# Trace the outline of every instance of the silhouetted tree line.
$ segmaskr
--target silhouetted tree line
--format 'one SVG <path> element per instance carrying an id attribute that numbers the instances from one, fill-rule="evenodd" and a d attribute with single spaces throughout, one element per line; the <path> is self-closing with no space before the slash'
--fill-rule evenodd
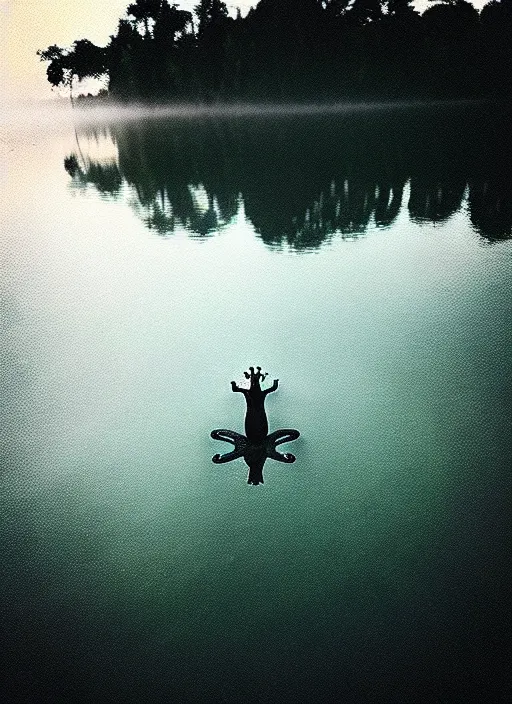
<path id="1" fill-rule="evenodd" d="M 490 241 L 512 237 L 512 163 L 508 135 L 511 114 L 491 114 L 489 109 L 437 108 L 396 109 L 309 118 L 248 118 L 183 121 L 143 121 L 111 125 L 108 132 L 118 148 L 118 161 L 104 164 L 88 160 L 83 150 L 67 157 L 65 167 L 77 185 L 93 184 L 101 193 L 119 197 L 124 182 L 136 192 L 136 209 L 148 227 L 164 236 L 181 226 L 197 236 L 211 235 L 233 220 L 243 202 L 246 216 L 266 245 L 279 247 L 285 244 L 299 250 L 319 247 L 335 235 L 355 237 L 364 233 L 369 227 L 388 228 L 404 206 L 414 222 L 443 223 L 467 203 L 471 223 L 480 236 Z M 89 137 L 96 136 L 96 127 L 90 127 Z M 410 191 L 407 203 L 404 196 L 406 188 Z"/>
<path id="2" fill-rule="evenodd" d="M 212 101 L 327 100 L 416 97 L 421 98 L 471 97 L 476 96 L 501 97 L 509 92 L 512 67 L 510 44 L 512 33 L 512 0 L 492 0 L 479 12 L 466 0 L 439 0 L 421 15 L 411 7 L 412 0 L 262 0 L 245 16 L 230 17 L 223 0 L 199 0 L 194 15 L 165 0 L 136 0 L 127 9 L 107 47 L 99 47 L 82 38 L 66 49 L 53 45 L 38 54 L 48 63 L 47 76 L 52 86 L 65 85 L 72 91 L 74 79 L 108 76 L 109 94 L 118 101 Z"/>

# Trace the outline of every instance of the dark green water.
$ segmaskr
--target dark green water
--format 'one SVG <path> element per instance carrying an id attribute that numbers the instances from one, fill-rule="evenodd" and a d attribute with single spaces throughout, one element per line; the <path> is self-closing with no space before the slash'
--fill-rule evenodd
<path id="1" fill-rule="evenodd" d="M 467 107 L 457 113 L 395 111 L 325 117 L 186 121 L 136 120 L 73 126 L 6 129 L 7 167 L 3 184 L 3 439 L 2 500 L 3 702 L 166 702 L 423 704 L 509 701 L 510 611 L 510 462 L 512 207 L 503 124 Z M 229 388 L 249 364 L 261 364 L 281 386 L 267 401 L 270 428 L 299 428 L 301 439 L 283 448 L 298 456 L 293 466 L 266 461 L 264 485 L 248 487 L 243 460 L 217 467 L 210 457 L 227 449 L 208 437 L 213 428 L 243 429 L 243 400 Z"/>

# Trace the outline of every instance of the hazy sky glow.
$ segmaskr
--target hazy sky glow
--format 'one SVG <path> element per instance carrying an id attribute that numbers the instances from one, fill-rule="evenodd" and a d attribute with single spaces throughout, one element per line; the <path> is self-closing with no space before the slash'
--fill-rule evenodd
<path id="1" fill-rule="evenodd" d="M 2 66 L 1 91 L 0 99 L 7 100 L 45 99 L 51 97 L 52 93 L 45 74 L 45 64 L 39 62 L 35 52 L 52 44 L 67 46 L 77 39 L 87 38 L 99 45 L 105 45 L 116 28 L 118 19 L 123 16 L 129 0 L 49 0 L 0 0 L 0 14 L 2 50 L 1 55 L 6 64 Z M 249 0 L 227 3 L 232 14 L 239 6 L 243 15 L 255 2 Z M 181 8 L 191 10 L 198 0 L 184 0 L 177 3 Z M 427 0 L 416 0 L 416 9 L 423 10 L 428 4 Z M 474 0 L 474 5 L 479 8 L 486 4 L 486 0 Z"/>

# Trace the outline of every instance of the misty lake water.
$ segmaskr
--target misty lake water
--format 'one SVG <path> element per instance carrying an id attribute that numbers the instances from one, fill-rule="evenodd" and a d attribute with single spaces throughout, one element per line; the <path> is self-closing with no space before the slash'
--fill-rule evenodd
<path id="1" fill-rule="evenodd" d="M 3 366 L 2 573 L 5 629 L 3 677 L 9 702 L 352 702 L 356 703 L 505 702 L 509 628 L 511 285 L 512 259 L 510 178 L 504 126 L 469 105 L 454 110 L 385 109 L 325 114 L 189 119 L 163 116 L 4 126 L 3 218 Z M 263 485 L 249 486 L 244 461 L 214 466 L 211 455 L 230 449 L 209 437 L 213 427 L 243 431 L 244 400 L 229 387 L 250 364 L 261 365 L 281 387 L 266 400 L 270 428 L 298 428 L 300 439 L 282 447 L 298 457 L 292 466 L 266 460 Z"/>

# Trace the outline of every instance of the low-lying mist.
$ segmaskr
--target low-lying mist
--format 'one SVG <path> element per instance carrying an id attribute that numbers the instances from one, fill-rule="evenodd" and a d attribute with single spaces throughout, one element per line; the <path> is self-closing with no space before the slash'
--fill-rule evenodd
<path id="1" fill-rule="evenodd" d="M 439 101 L 397 101 L 393 102 L 373 101 L 322 103 L 262 103 L 160 104 L 120 103 L 108 101 L 108 103 L 72 103 L 66 100 L 50 100 L 38 102 L 16 102 L 4 106 L 0 119 L 0 124 L 5 126 L 32 127 L 47 127 L 70 122 L 94 122 L 139 120 L 143 118 L 167 118 L 188 119 L 253 117 L 306 116 L 337 114 L 346 114 L 376 111 L 481 103 L 482 100 Z"/>

